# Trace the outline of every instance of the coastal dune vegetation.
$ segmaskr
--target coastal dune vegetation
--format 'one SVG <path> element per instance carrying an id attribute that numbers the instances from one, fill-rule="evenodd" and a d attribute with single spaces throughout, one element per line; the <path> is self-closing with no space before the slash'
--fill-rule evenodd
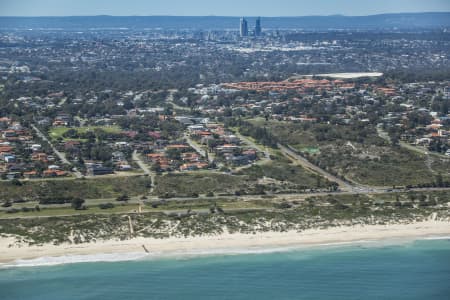
<path id="1" fill-rule="evenodd" d="M 0 218 L 0 228 L 1 236 L 16 239 L 12 246 L 28 244 L 60 244 L 64 243 L 75 244 L 106 240 L 121 240 L 142 237 L 160 238 L 217 235 L 224 233 L 245 233 L 299 231 L 315 228 L 326 228 L 339 226 L 405 224 L 428 220 L 450 221 L 449 192 L 410 193 L 370 195 L 332 195 L 308 197 L 304 200 L 294 200 L 297 198 L 275 199 L 265 199 L 244 201 L 235 199 L 212 200 L 160 201 L 156 203 L 149 203 L 141 212 L 131 209 L 114 214 L 89 213 L 37 218 L 22 218 L 18 219 Z"/>

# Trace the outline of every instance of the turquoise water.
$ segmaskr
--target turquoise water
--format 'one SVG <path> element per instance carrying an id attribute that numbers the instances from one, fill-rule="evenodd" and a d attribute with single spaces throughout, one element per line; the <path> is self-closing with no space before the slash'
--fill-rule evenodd
<path id="1" fill-rule="evenodd" d="M 82 263 L 51 266 L 9 268 L 0 270 L 0 299 L 43 299 L 47 300 L 60 299 L 260 299 L 444 299 L 450 299 L 450 240 L 423 240 L 395 245 L 366 245 L 310 249 L 273 253 L 229 255 L 186 258 L 157 259 L 121 262 L 110 262 Z"/>

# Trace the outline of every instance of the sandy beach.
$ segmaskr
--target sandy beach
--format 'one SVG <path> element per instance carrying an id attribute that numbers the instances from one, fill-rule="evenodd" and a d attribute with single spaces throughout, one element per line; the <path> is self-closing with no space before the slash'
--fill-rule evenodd
<path id="1" fill-rule="evenodd" d="M 431 237 L 450 236 L 450 222 L 444 221 L 425 221 L 420 223 L 406 224 L 353 226 L 349 227 L 338 227 L 326 229 L 312 229 L 301 232 L 270 232 L 251 234 L 224 234 L 216 236 L 210 236 L 179 238 L 156 239 L 148 238 L 135 238 L 130 240 L 120 241 L 113 240 L 109 241 L 99 241 L 95 243 L 52 245 L 48 244 L 41 246 L 14 245 L 14 238 L 0 237 L 0 263 L 11 263 L 18 260 L 27 260 L 42 257 L 54 257 L 78 255 L 137 253 L 145 253 L 144 246 L 151 255 L 164 256 L 189 254 L 222 253 L 230 253 L 244 249 L 266 250 L 282 248 L 291 248 L 355 242 L 404 239 L 411 240 Z"/>

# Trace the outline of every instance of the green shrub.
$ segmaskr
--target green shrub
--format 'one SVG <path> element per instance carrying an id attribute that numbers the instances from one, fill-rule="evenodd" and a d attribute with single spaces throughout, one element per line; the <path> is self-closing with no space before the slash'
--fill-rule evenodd
<path id="1" fill-rule="evenodd" d="M 99 208 L 102 209 L 111 209 L 115 207 L 113 203 L 103 203 L 99 205 Z"/>

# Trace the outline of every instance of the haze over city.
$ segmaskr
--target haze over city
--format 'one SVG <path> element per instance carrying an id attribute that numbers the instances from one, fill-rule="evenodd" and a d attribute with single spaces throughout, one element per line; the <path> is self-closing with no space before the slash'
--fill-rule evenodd
<path id="1" fill-rule="evenodd" d="M 198 16 L 216 15 L 221 16 L 239 16 L 243 15 L 256 16 L 294 16 L 317 15 L 332 15 L 336 14 L 349 15 L 365 15 L 389 13 L 413 12 L 450 11 L 450 1 L 444 0 L 431 0 L 427 1 L 419 0 L 385 0 L 371 1 L 349 0 L 345 1 L 325 0 L 310 1 L 306 0 L 252 0 L 248 1 L 232 0 L 225 1 L 211 0 L 198 0 L 194 1 L 176 0 L 164 0 L 147 1 L 143 0 L 129 1 L 85 0 L 72 1 L 68 0 L 1 0 L 0 5 L 0 16 L 72 16 L 101 15 L 117 15 L 121 16 L 136 15 L 144 16 L 151 15 Z"/>

